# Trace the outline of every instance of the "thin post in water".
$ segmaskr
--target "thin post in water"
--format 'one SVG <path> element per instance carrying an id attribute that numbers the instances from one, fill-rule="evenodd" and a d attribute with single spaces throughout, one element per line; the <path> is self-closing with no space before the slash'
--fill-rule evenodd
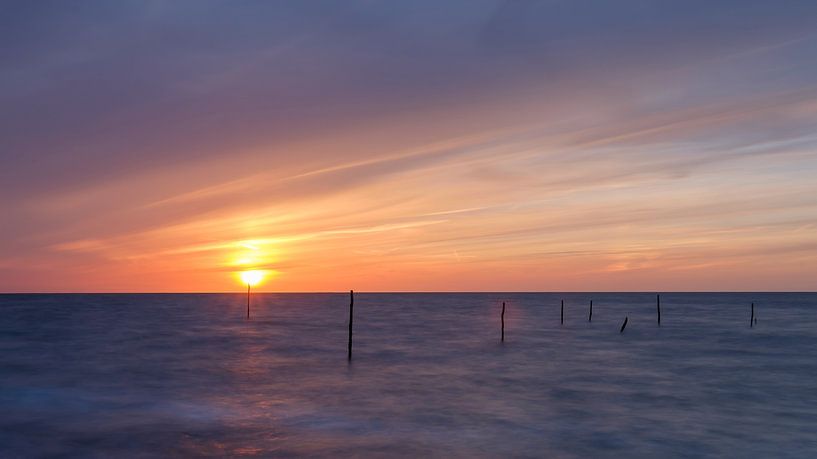
<path id="1" fill-rule="evenodd" d="M 625 319 L 620 329 L 620 334 L 623 333 L 624 330 L 628 322 L 628 318 L 629 317 L 625 316 Z"/>
<path id="2" fill-rule="evenodd" d="M 561 303 L 561 309 L 560 318 L 560 322 L 563 326 L 564 322 L 564 301 L 562 298 Z"/>
<path id="3" fill-rule="evenodd" d="M 247 287 L 247 304 L 246 319 L 249 320 L 250 316 L 250 288 L 251 286 L 248 282 Z"/>
<path id="4" fill-rule="evenodd" d="M 754 323 L 756 319 L 755 318 L 754 307 L 754 303 L 751 303 L 751 309 L 750 324 L 750 328 L 752 328 Z"/>
<path id="5" fill-rule="evenodd" d="M 592 322 L 593 306 L 593 300 L 590 300 L 590 306 L 589 311 L 588 322 Z"/>
<path id="6" fill-rule="evenodd" d="M 504 318 L 505 312 L 505 302 L 502 302 L 501 319 L 501 342 L 504 342 L 504 332 L 505 322 Z"/>
<path id="7" fill-rule="evenodd" d="M 661 318 L 660 299 L 660 294 L 656 294 L 657 318 L 657 323 L 659 327 L 661 324 Z"/>
<path id="8" fill-rule="evenodd" d="M 353 290 L 350 290 L 350 300 L 349 315 L 348 338 L 348 353 L 347 360 L 350 361 L 352 360 L 352 346 L 353 324 L 353 311 L 354 297 Z"/>

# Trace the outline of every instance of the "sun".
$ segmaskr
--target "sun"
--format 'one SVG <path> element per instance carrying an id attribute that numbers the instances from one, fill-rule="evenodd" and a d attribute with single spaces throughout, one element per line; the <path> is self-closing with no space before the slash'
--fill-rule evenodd
<path id="1" fill-rule="evenodd" d="M 243 282 L 248 285 L 253 286 L 257 285 L 262 281 L 265 276 L 264 271 L 256 270 L 250 270 L 248 271 L 241 272 L 240 276 Z"/>

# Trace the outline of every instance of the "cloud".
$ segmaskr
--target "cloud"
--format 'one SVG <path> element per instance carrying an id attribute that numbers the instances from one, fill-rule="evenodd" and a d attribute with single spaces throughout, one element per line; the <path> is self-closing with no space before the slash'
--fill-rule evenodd
<path id="1" fill-rule="evenodd" d="M 797 283 L 815 272 L 813 226 L 817 101 L 813 2 L 692 2 L 680 7 L 672 2 L 485 2 L 384 4 L 340 2 L 229 5 L 217 2 L 136 2 L 38 6 L 25 2 L 7 5 L 0 31 L 0 115 L 1 204 L 0 250 L 6 275 L 0 289 L 24 289 L 28 271 L 59 278 L 62 288 L 165 289 L 164 279 L 183 278 L 191 290 L 230 289 L 224 270 L 238 269 L 248 241 L 259 241 L 258 265 L 279 271 L 283 290 L 334 289 L 354 277 L 374 280 L 371 288 L 423 289 L 445 283 L 467 289 L 542 288 L 586 276 L 605 276 L 610 285 L 708 286 L 705 274 L 725 276 L 732 285 L 754 286 L 765 277 L 762 264 L 744 272 L 740 260 L 762 258 L 794 271 L 791 260 L 804 260 Z M 554 278 L 544 285 L 533 273 Z"/>

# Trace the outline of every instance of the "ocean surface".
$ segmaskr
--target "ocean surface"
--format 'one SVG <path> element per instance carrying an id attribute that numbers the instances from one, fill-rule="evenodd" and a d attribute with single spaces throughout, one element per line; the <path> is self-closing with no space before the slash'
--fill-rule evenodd
<path id="1" fill-rule="evenodd" d="M 348 293 L 344 294 L 254 294 L 251 320 L 245 320 L 246 297 L 241 294 L 138 294 L 0 295 L 0 457 L 299 457 L 658 457 L 817 458 L 817 293 L 666 293 L 661 295 L 662 321 L 657 327 L 655 294 L 619 293 L 355 294 L 354 361 L 347 363 Z M 505 343 L 500 343 L 500 309 L 505 300 Z M 754 301 L 758 323 L 750 329 L 750 305 Z M 560 324 L 560 299 L 565 299 L 564 325 Z M 592 322 L 588 322 L 588 302 L 594 301 Z M 629 321 L 623 333 L 618 332 L 626 315 Z"/>

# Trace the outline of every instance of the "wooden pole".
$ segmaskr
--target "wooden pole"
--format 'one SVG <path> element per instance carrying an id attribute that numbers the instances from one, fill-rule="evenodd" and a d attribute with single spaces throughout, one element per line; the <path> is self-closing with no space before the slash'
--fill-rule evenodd
<path id="1" fill-rule="evenodd" d="M 246 319 L 249 320 L 250 316 L 250 285 L 248 282 L 247 289 L 247 312 Z"/>
<path id="2" fill-rule="evenodd" d="M 593 300 L 590 300 L 590 306 L 589 313 L 588 322 L 592 322 L 593 306 Z"/>
<path id="3" fill-rule="evenodd" d="M 562 298 L 561 303 L 561 309 L 560 318 L 560 322 L 563 326 L 564 322 L 564 301 Z"/>
<path id="4" fill-rule="evenodd" d="M 620 329 L 620 333 L 624 333 L 623 332 L 628 322 L 628 318 L 629 317 L 625 316 L 625 319 Z"/>
<path id="5" fill-rule="evenodd" d="M 502 303 L 501 320 L 501 342 L 504 342 L 504 332 L 505 322 L 504 318 L 505 312 L 505 302 Z"/>
<path id="6" fill-rule="evenodd" d="M 661 318 L 660 299 L 660 294 L 657 294 L 656 298 L 657 312 L 657 323 L 659 327 L 661 324 Z"/>
<path id="7" fill-rule="evenodd" d="M 754 307 L 754 303 L 751 303 L 751 309 L 750 324 L 750 328 L 752 328 L 755 321 Z"/>
<path id="8" fill-rule="evenodd" d="M 348 337 L 348 353 L 347 360 L 350 361 L 352 360 L 352 347 L 353 325 L 353 313 L 354 297 L 353 290 L 350 290 L 350 301 L 349 314 Z"/>

